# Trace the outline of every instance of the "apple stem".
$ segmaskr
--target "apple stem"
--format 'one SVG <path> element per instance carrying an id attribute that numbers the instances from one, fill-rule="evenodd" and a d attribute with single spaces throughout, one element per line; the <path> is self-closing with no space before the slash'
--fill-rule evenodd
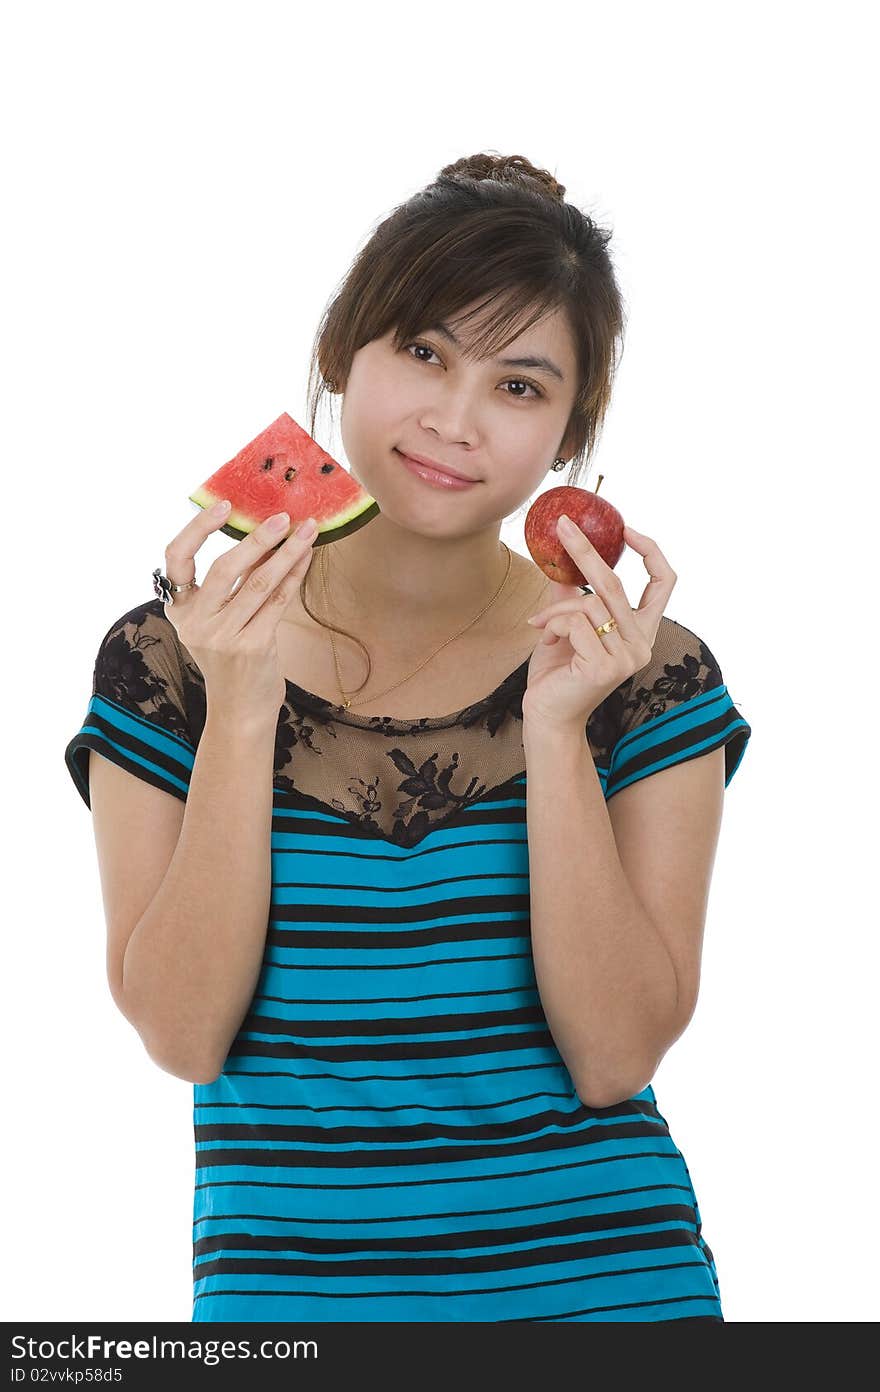
<path id="1" fill-rule="evenodd" d="M 597 494 L 599 493 L 599 489 L 604 478 L 604 474 L 600 474 L 596 485 L 595 492 Z"/>

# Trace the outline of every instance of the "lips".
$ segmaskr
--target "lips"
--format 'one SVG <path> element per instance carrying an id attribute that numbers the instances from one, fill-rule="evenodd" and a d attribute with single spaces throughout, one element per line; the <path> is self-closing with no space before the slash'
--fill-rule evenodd
<path id="1" fill-rule="evenodd" d="M 461 481 L 472 483 L 477 480 L 427 457 L 415 454 L 410 454 L 398 449 L 397 452 L 410 462 L 422 465 L 437 472 Z"/>

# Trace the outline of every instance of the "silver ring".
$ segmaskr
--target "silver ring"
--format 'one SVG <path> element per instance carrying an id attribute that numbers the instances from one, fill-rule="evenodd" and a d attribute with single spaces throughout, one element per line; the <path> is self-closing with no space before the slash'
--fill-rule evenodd
<path id="1" fill-rule="evenodd" d="M 155 594 L 166 604 L 170 606 L 174 603 L 173 594 L 194 588 L 196 584 L 195 580 L 182 585 L 178 585 L 171 582 L 168 577 L 164 575 L 158 566 L 152 573 L 154 589 Z"/>

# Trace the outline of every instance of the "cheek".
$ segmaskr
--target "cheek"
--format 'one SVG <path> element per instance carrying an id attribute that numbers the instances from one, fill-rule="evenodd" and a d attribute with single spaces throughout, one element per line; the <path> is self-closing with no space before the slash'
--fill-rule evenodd
<path id="1" fill-rule="evenodd" d="M 552 445 L 550 461 L 545 461 L 544 457 L 548 452 L 546 440 L 542 437 L 530 442 L 522 431 L 510 440 L 509 448 L 500 447 L 497 458 L 499 462 L 494 469 L 496 485 L 517 496 L 524 498 L 539 490 L 547 479 L 547 470 L 552 462 Z"/>
<path id="2" fill-rule="evenodd" d="M 340 419 L 341 425 L 347 428 L 352 438 L 362 442 L 388 442 L 390 446 L 396 443 L 400 422 L 407 419 L 407 406 L 406 393 L 401 390 L 399 381 L 395 381 L 387 372 L 374 371 L 363 375 L 346 390 Z"/>

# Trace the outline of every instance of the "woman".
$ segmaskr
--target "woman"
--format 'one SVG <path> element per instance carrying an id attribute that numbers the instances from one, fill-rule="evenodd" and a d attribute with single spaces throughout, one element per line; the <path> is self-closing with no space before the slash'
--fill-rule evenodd
<path id="1" fill-rule="evenodd" d="M 322 322 L 312 362 L 311 433 L 322 389 L 343 395 L 342 435 L 352 472 L 381 506 L 378 517 L 329 547 L 282 516 L 278 532 L 265 522 L 195 580 L 195 552 L 224 518 L 198 514 L 167 547 L 165 589 L 112 624 L 98 651 L 87 719 L 65 750 L 68 769 L 93 813 L 107 916 L 111 990 L 159 1065 L 195 1083 L 194 1321 L 613 1321 L 722 1320 L 718 1278 L 687 1167 L 657 1106 L 650 1078 L 696 1006 L 704 912 L 724 795 L 750 736 L 707 645 L 663 612 L 677 577 L 657 544 L 628 527 L 624 539 L 643 556 L 650 577 L 637 609 L 578 528 L 559 537 L 590 586 L 558 586 L 499 540 L 501 522 L 571 460 L 570 484 L 589 457 L 607 409 L 624 314 L 603 230 L 564 200 L 564 187 L 524 159 L 480 155 L 458 161 L 377 227 Z M 458 486 L 423 461 L 464 477 Z"/>

